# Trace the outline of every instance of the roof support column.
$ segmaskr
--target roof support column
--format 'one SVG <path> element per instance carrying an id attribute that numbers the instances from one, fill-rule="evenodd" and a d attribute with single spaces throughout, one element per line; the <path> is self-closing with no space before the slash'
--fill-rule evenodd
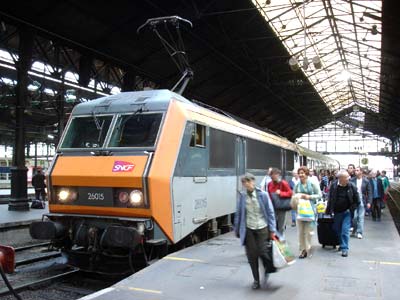
<path id="1" fill-rule="evenodd" d="M 25 165 L 25 126 L 24 113 L 26 108 L 27 98 L 28 72 L 31 66 L 34 40 L 34 33 L 22 27 L 19 31 L 19 50 L 18 52 L 19 58 L 16 64 L 17 74 L 16 99 L 16 121 L 14 147 L 11 171 L 11 195 L 9 202 L 8 210 L 16 211 L 29 210 L 29 205 L 27 195 L 27 169 Z"/>

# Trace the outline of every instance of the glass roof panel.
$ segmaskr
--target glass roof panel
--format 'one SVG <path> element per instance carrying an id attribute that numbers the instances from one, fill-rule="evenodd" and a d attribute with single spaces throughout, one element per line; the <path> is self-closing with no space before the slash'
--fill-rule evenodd
<path id="1" fill-rule="evenodd" d="M 381 19 L 382 0 L 314 0 L 297 1 L 291 0 L 252 0 L 256 6 L 290 53 L 293 67 L 299 67 L 308 78 L 333 114 L 349 106 L 358 105 L 375 112 L 379 112 L 381 49 L 381 32 L 382 28 Z"/>

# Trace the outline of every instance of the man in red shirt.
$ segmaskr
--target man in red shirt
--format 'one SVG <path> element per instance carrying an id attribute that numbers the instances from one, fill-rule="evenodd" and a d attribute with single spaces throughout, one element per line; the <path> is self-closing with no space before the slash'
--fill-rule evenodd
<path id="1" fill-rule="evenodd" d="M 287 181 L 281 179 L 281 170 L 276 168 L 272 168 L 270 174 L 272 181 L 268 185 L 268 191 L 271 197 L 273 193 L 277 194 L 281 198 L 292 198 L 292 191 Z M 284 233 L 286 226 L 286 215 L 287 211 L 283 210 L 279 210 L 275 209 L 275 213 L 277 225 L 277 231 L 279 232 L 281 239 L 284 239 Z"/>

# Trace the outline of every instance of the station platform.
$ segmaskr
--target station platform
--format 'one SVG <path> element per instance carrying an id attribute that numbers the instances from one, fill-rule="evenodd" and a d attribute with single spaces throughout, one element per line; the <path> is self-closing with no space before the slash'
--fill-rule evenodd
<path id="1" fill-rule="evenodd" d="M 29 225 L 33 221 L 42 219 L 42 215 L 48 213 L 48 204 L 46 201 L 46 209 L 31 209 L 28 211 L 8 211 L 8 204 L 0 204 L 0 229 L 2 229 L 24 225 Z"/>
<path id="2" fill-rule="evenodd" d="M 244 248 L 240 246 L 239 241 L 232 233 L 225 234 L 170 255 L 113 286 L 80 299 L 86 300 L 131 299 L 141 300 L 168 299 L 221 299 L 228 300 L 257 299 L 342 300 L 367 300 L 381 299 L 390 300 L 399 299 L 400 279 L 400 238 L 387 208 L 383 213 L 381 222 L 374 222 L 366 216 L 364 239 L 351 238 L 349 255 L 346 259 L 336 250 L 331 247 L 322 248 L 318 243 L 316 235 L 313 239 L 313 256 L 302 260 L 297 259 L 296 263 L 271 275 L 266 285 L 258 290 L 251 290 L 252 278 L 251 271 L 246 259 Z M 287 239 L 293 252 L 297 254 L 297 229 L 290 226 L 287 231 Z"/>

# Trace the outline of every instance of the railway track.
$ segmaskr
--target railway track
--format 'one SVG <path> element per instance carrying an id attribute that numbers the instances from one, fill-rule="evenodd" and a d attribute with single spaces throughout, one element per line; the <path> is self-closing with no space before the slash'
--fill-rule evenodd
<path id="1" fill-rule="evenodd" d="M 77 299 L 109 286 L 123 278 L 107 278 L 89 275 L 78 269 L 67 265 L 66 260 L 62 255 L 60 251 L 56 251 L 50 247 L 50 243 L 46 242 L 47 243 L 31 244 L 15 248 L 16 256 L 16 268 L 14 273 L 7 276 L 14 290 L 20 295 L 22 299 L 37 300 L 47 299 L 56 300 Z M 0 299 L 3 300 L 15 299 L 0 277 Z"/>
<path id="2" fill-rule="evenodd" d="M 391 182 L 391 186 L 389 191 L 388 194 L 388 199 L 387 204 L 388 206 L 396 227 L 400 235 L 400 183 L 395 182 Z"/>

